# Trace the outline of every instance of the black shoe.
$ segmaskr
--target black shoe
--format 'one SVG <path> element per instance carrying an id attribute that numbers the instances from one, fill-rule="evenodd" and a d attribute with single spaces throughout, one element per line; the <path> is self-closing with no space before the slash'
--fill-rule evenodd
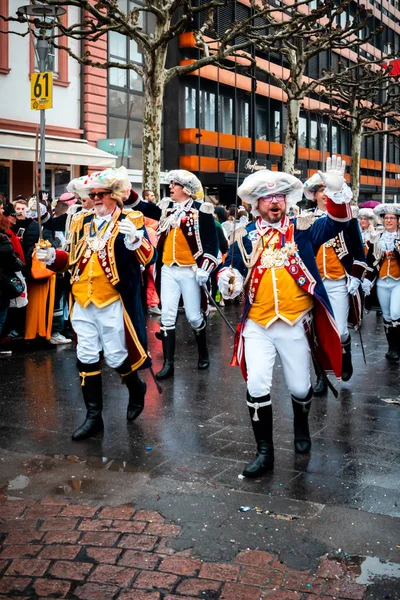
<path id="1" fill-rule="evenodd" d="M 398 362 L 400 359 L 398 347 L 397 332 L 398 327 L 393 327 L 390 323 L 384 322 L 384 327 L 387 340 L 389 346 L 388 351 L 385 355 L 386 359 L 392 362 Z"/>
<path id="2" fill-rule="evenodd" d="M 250 478 L 254 478 L 258 477 L 274 468 L 274 450 L 273 446 L 265 442 L 258 442 L 257 447 L 258 451 L 255 459 L 247 464 L 243 472 L 243 476 Z"/>
<path id="3" fill-rule="evenodd" d="M 125 378 L 125 382 L 129 390 L 129 402 L 127 410 L 127 420 L 131 422 L 137 419 L 137 418 L 142 412 L 144 408 L 145 400 L 145 396 L 147 388 L 147 384 L 143 380 L 138 377 L 133 390 L 131 391 L 130 385 L 128 381 L 129 377 Z"/>
<path id="4" fill-rule="evenodd" d="M 311 441 L 309 429 L 308 418 L 311 405 L 311 400 L 313 393 L 312 387 L 305 399 L 299 399 L 292 395 L 292 402 L 294 417 L 294 442 L 295 452 L 299 454 L 305 454 L 309 452 L 311 448 Z"/>
<path id="5" fill-rule="evenodd" d="M 157 380 L 164 380 L 169 378 L 174 375 L 174 365 L 175 343 L 175 328 L 170 329 L 166 329 L 161 326 L 160 332 L 163 349 L 164 363 L 162 368 L 155 376 Z"/>
<path id="6" fill-rule="evenodd" d="M 387 359 L 391 362 L 398 362 L 400 359 L 399 353 L 394 349 L 390 349 L 390 347 L 388 351 L 385 355 L 386 359 Z"/>
<path id="7" fill-rule="evenodd" d="M 327 392 L 327 385 L 325 381 L 322 376 L 317 376 L 317 379 L 316 384 L 313 389 L 313 394 L 315 397 L 319 397 L 325 395 Z"/>
<path id="8" fill-rule="evenodd" d="M 352 376 L 353 372 L 352 360 L 351 351 L 351 339 L 350 334 L 347 339 L 342 345 L 343 352 L 342 357 L 342 380 L 345 382 L 349 381 Z"/>
<path id="9" fill-rule="evenodd" d="M 81 383 L 81 387 L 87 411 L 86 419 L 83 424 L 72 433 L 72 440 L 77 441 L 83 440 L 93 436 L 98 433 L 104 431 L 104 425 L 102 417 L 102 383 L 99 363 L 91 364 L 83 364 L 78 361 L 78 366 L 80 371 Z"/>
<path id="10" fill-rule="evenodd" d="M 210 364 L 207 342 L 206 333 L 206 323 L 204 320 L 202 324 L 199 329 L 193 329 L 193 330 L 198 348 L 198 369 L 203 370 L 208 369 Z"/>

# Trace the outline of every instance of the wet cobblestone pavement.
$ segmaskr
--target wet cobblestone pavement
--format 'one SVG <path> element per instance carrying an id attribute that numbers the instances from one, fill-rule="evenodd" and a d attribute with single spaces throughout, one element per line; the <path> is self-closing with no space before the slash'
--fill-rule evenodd
<path id="1" fill-rule="evenodd" d="M 3 576 L 0 585 L 14 577 L 30 580 L 19 592 L 0 589 L 7 597 L 40 597 L 154 599 L 193 597 L 244 600 L 263 597 L 286 600 L 324 597 L 359 598 L 371 593 L 355 581 L 353 572 L 345 570 L 340 576 L 340 588 L 330 587 L 330 578 L 318 577 L 319 587 L 310 591 L 299 572 L 317 574 L 322 555 L 371 555 L 400 564 L 400 406 L 383 401 L 400 397 L 400 366 L 386 362 L 382 320 L 373 313 L 367 316 L 362 330 L 368 364 L 364 366 L 358 336 L 352 332 L 355 373 L 349 383 L 338 385 L 339 399 L 330 395 L 314 400 L 310 420 L 313 446 L 310 456 L 294 455 L 291 404 L 278 362 L 275 369 L 273 395 L 276 466 L 274 472 L 254 481 L 239 478 L 245 463 L 254 456 L 254 444 L 245 401 L 245 385 L 237 368 L 229 367 L 233 338 L 217 313 L 209 318 L 211 369 L 198 372 L 195 341 L 182 316 L 178 324 L 175 378 L 163 382 L 164 393 L 159 395 L 147 372 L 148 392 L 145 410 L 135 424 L 126 423 L 126 389 L 112 370 L 104 368 L 105 434 L 78 444 L 69 435 L 85 416 L 75 364 L 75 351 L 65 348 L 15 353 L 0 361 L 0 501 L 0 518 L 4 519 L 3 551 L 0 558 Z M 143 509 L 160 512 L 167 526 L 180 528 L 178 536 L 150 533 L 150 519 L 137 519 Z M 285 574 L 275 591 L 261 582 L 278 558 L 283 562 Z M 151 319 L 147 328 L 156 371 L 162 362 L 161 345 L 153 336 L 160 324 Z M 133 503 L 129 518 L 102 518 L 102 507 Z M 237 560 L 247 548 L 272 556 L 259 574 L 260 565 Z M 120 547 L 124 536 L 156 537 L 151 548 Z M 52 568 L 59 561 L 74 565 L 86 564 L 76 579 Z M 125 553 L 148 553 L 152 567 L 124 563 Z M 163 560 L 168 556 L 188 560 L 189 572 L 176 572 Z M 203 576 L 219 564 L 230 566 L 230 577 Z M 32 561 L 32 573 L 15 572 L 12 561 Z M 114 566 L 102 581 L 97 579 L 96 554 L 100 559 L 97 564 Z M 379 598 L 400 599 L 400 593 L 375 586 Z M 225 314 L 235 325 L 239 314 L 237 307 L 226 307 Z M 42 580 L 60 584 L 59 592 L 44 587 Z M 210 579 L 214 587 L 203 594 L 202 579 Z M 28 524 L 28 536 L 13 544 L 13 535 L 21 535 Z M 35 554 L 24 556 L 27 545 L 41 547 Z M 101 532 L 108 535 L 103 545 L 93 542 Z M 134 570 L 122 583 L 116 573 Z M 63 525 L 73 518 L 72 537 Z M 169 576 L 170 586 L 152 585 L 166 579 L 162 574 Z M 122 531 L 115 529 L 115 521 L 126 521 Z M 92 548 L 90 560 L 79 545 Z M 290 577 L 291 570 L 297 572 L 298 586 Z M 93 552 L 93 548 L 109 548 L 105 554 Z M 82 503 L 89 512 L 78 514 Z M 240 506 L 249 506 L 249 512 L 240 512 Z M 97 593 L 96 586 L 111 587 Z M 86 517 L 92 529 L 84 530 Z M 149 586 L 135 585 L 146 580 Z M 45 530 L 47 521 L 54 529 Z M 393 589 L 400 589 L 399 579 Z"/>

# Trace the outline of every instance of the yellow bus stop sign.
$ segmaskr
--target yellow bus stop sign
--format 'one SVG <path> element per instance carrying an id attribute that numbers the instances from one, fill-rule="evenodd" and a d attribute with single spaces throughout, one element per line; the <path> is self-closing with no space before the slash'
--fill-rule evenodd
<path id="1" fill-rule="evenodd" d="M 45 72 L 39 73 L 35 72 L 30 74 L 31 86 L 31 110 L 40 110 L 52 108 L 53 84 L 53 72 Z"/>

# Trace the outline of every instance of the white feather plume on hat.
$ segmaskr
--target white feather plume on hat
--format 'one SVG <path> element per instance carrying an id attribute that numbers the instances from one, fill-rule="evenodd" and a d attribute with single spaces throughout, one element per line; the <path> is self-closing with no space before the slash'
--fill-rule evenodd
<path id="1" fill-rule="evenodd" d="M 114 192 L 125 194 L 129 193 L 131 186 L 126 168 L 122 166 L 116 169 L 110 168 L 101 171 L 95 172 L 85 178 L 82 183 L 82 187 L 83 187 L 89 190 L 103 188 L 110 189 Z"/>
<path id="2" fill-rule="evenodd" d="M 393 214 L 399 217 L 400 217 L 400 204 L 396 203 L 390 204 L 392 203 L 384 203 L 376 206 L 373 210 L 375 214 L 376 215 L 381 218 L 382 218 L 383 215 L 388 214 Z"/>
<path id="3" fill-rule="evenodd" d="M 304 194 L 308 200 L 314 200 L 314 193 L 320 188 L 325 186 L 325 185 L 318 173 L 315 173 L 305 182 L 304 187 Z"/>
<path id="4" fill-rule="evenodd" d="M 262 170 L 248 175 L 238 189 L 238 195 L 242 201 L 252 206 L 252 213 L 256 216 L 258 215 L 257 204 L 260 198 L 281 194 L 286 196 L 286 213 L 293 206 L 297 204 L 302 198 L 303 192 L 303 185 L 301 181 L 292 175 L 286 173 L 266 170 Z"/>
<path id="5" fill-rule="evenodd" d="M 375 225 L 377 221 L 377 217 L 372 208 L 360 208 L 359 210 L 358 219 L 365 218 L 371 221 L 372 221 Z"/>
<path id="6" fill-rule="evenodd" d="M 195 199 L 201 200 L 204 196 L 204 193 L 202 185 L 200 181 L 194 174 L 189 171 L 180 169 L 170 171 L 167 175 L 167 179 L 170 183 L 173 181 L 177 183 L 183 187 L 183 192 Z"/>

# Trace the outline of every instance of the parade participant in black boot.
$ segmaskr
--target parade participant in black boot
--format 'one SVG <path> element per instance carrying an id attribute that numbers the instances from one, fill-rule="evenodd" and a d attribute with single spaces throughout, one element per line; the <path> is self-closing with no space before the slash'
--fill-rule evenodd
<path id="1" fill-rule="evenodd" d="M 70 229 L 66 233 L 69 243 L 68 252 L 37 246 L 36 256 L 55 272 L 64 271 L 69 267 L 71 271 L 71 291 L 72 299 L 71 324 L 77 336 L 77 352 L 83 395 L 87 410 L 86 420 L 72 435 L 72 440 L 83 440 L 103 430 L 102 409 L 101 376 L 99 364 L 100 354 L 103 350 L 105 362 L 121 375 L 129 391 L 127 418 L 130 422 L 137 418 L 144 408 L 145 383 L 137 376 L 137 369 L 151 366 L 147 350 L 146 331 L 140 296 L 141 278 L 141 265 L 145 266 L 152 261 L 155 251 L 146 236 L 143 216 L 139 211 L 122 210 L 122 201 L 130 184 L 125 167 L 118 169 L 107 169 L 87 177 L 84 181 L 87 195 L 94 201 L 94 209 L 87 212 L 81 211 L 72 218 Z"/>
<path id="2" fill-rule="evenodd" d="M 203 195 L 201 183 L 193 173 L 185 170 L 175 170 L 168 173 L 170 184 L 170 197 L 162 200 L 158 205 L 138 199 L 134 200 L 129 206 L 142 211 L 144 215 L 159 221 L 158 235 L 159 239 L 157 246 L 158 257 L 156 283 L 161 301 L 161 328 L 156 337 L 162 340 L 164 360 L 163 368 L 155 375 L 159 381 L 174 376 L 175 328 L 180 298 L 182 295 L 186 317 L 193 329 L 198 348 L 198 369 L 203 370 L 210 367 L 206 337 L 206 323 L 204 315 L 207 309 L 207 300 L 202 287 L 207 284 L 211 273 L 217 266 L 218 244 L 213 205 L 199 200 Z"/>
<path id="3" fill-rule="evenodd" d="M 328 217 L 316 220 L 312 215 L 288 217 L 302 197 L 303 185 L 300 180 L 289 174 L 271 171 L 259 171 L 246 178 L 238 191 L 239 197 L 253 208 L 257 221 L 236 232 L 236 242 L 230 249 L 227 259 L 218 275 L 218 284 L 223 297 L 232 299 L 240 293 L 246 280 L 246 300 L 241 324 L 237 330 L 232 365 L 240 365 L 247 387 L 247 403 L 257 444 L 256 459 L 246 466 L 243 474 L 247 477 L 256 477 L 273 468 L 274 456 L 272 433 L 272 412 L 270 396 L 273 368 L 278 352 L 281 360 L 283 373 L 293 401 L 295 452 L 307 453 L 311 446 L 308 424 L 308 418 L 311 402 L 310 349 L 321 368 L 333 370 L 337 377 L 341 377 L 342 359 L 342 347 L 330 303 L 316 265 L 315 252 L 318 247 L 346 227 L 351 215 L 349 201 L 341 192 L 344 181 L 345 164 L 337 157 L 328 160 L 326 173 L 320 173 L 326 184 Z"/>
<path id="4" fill-rule="evenodd" d="M 318 268 L 331 304 L 341 338 L 343 354 L 343 366 L 342 377 L 343 381 L 347 381 L 351 378 L 353 371 L 351 356 L 351 339 L 348 325 L 357 329 L 361 324 L 361 299 L 359 290 L 366 268 L 365 254 L 357 217 L 358 213 L 357 207 L 352 207 L 352 217 L 347 228 L 318 248 L 316 257 Z M 316 218 L 323 218 L 327 216 L 327 200 L 325 183 L 317 172 L 304 185 L 304 194 L 309 201 L 314 201 L 316 205 L 310 212 Z M 326 385 L 322 378 L 317 373 L 317 381 L 314 392 L 317 397 L 326 393 Z M 341 193 L 350 200 L 352 196 L 350 189 L 344 181 Z"/>
<path id="5" fill-rule="evenodd" d="M 363 283 L 363 290 L 366 295 L 370 294 L 374 282 L 376 282 L 376 291 L 383 315 L 384 328 L 388 343 L 388 350 L 385 357 L 391 362 L 398 362 L 400 358 L 400 227 L 400 204 L 381 204 L 374 208 L 375 213 L 382 221 L 385 229 L 370 247 L 367 258 L 368 270 Z"/>

